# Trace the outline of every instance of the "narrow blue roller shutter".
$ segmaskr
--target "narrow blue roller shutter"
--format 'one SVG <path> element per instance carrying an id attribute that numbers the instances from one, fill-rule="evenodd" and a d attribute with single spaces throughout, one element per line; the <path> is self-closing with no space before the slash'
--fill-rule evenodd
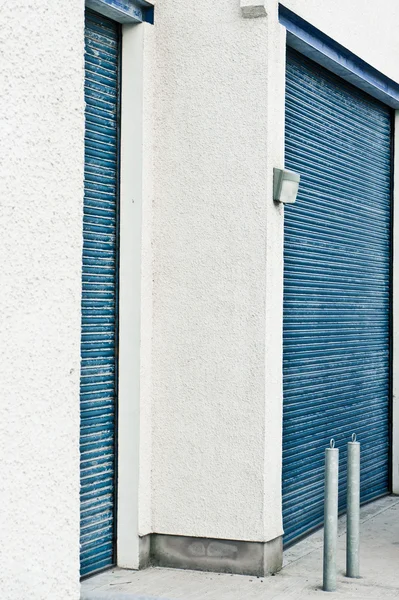
<path id="1" fill-rule="evenodd" d="M 81 377 L 81 576 L 86 575 L 114 564 L 115 454 L 116 372 L 115 349 L 116 345 L 117 225 L 118 88 L 119 38 L 117 24 L 89 11 L 86 16 L 85 41 L 85 89 L 86 111 L 83 243 Z"/>
<path id="2" fill-rule="evenodd" d="M 302 174 L 297 204 L 285 207 L 284 286 L 284 350 L 283 371 L 284 393 L 283 442 L 283 515 L 286 544 L 323 523 L 323 480 L 324 450 L 333 436 L 340 451 L 339 506 L 345 509 L 346 464 L 346 443 L 354 431 L 362 445 L 361 500 L 366 501 L 389 492 L 390 421 L 391 163 L 391 110 L 290 49 L 287 58 L 286 91 L 286 167 Z"/>

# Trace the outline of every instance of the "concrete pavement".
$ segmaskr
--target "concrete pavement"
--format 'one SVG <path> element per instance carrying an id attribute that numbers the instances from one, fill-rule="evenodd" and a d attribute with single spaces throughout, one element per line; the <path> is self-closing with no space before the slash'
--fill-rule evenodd
<path id="1" fill-rule="evenodd" d="M 114 569 L 83 582 L 81 590 L 81 600 L 284 600 L 303 600 L 326 597 L 332 600 L 336 599 L 382 600 L 399 597 L 399 496 L 389 496 L 361 508 L 361 579 L 347 579 L 344 574 L 345 568 L 345 517 L 339 520 L 338 565 L 338 587 L 335 593 L 326 593 L 321 590 L 322 572 L 322 529 L 285 552 L 283 570 L 272 577 L 262 578 L 157 568 L 152 568 L 138 572 L 119 569 Z"/>

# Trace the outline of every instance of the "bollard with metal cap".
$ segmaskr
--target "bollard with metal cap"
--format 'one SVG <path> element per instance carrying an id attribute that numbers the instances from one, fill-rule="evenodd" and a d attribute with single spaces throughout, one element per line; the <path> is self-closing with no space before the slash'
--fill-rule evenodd
<path id="1" fill-rule="evenodd" d="M 332 438 L 330 442 L 330 447 L 325 449 L 325 487 L 324 510 L 324 545 L 323 568 L 323 590 L 331 592 L 336 590 L 337 569 L 336 560 L 338 529 L 338 477 L 339 455 L 339 449 L 335 447 L 335 443 Z"/>
<path id="2" fill-rule="evenodd" d="M 347 536 L 346 577 L 357 578 L 360 576 L 359 571 L 359 541 L 360 519 L 360 443 L 356 441 L 356 434 L 352 434 L 352 442 L 348 442 L 347 473 Z"/>

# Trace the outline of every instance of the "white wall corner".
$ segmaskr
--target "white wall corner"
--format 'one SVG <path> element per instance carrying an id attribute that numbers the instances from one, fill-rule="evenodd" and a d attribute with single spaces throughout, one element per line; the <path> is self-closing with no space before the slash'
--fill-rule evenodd
<path id="1" fill-rule="evenodd" d="M 269 13 L 267 23 L 268 83 L 265 97 L 267 120 L 267 187 L 268 193 L 265 202 L 267 208 L 266 231 L 267 246 L 265 275 L 266 279 L 265 318 L 265 409 L 264 500 L 264 540 L 269 541 L 283 534 L 282 511 L 282 492 L 281 488 L 282 468 L 283 366 L 283 285 L 284 267 L 283 260 L 284 238 L 284 210 L 283 205 L 273 202 L 273 166 L 284 165 L 285 123 L 285 80 L 286 66 L 285 62 L 286 30 L 278 23 L 277 3 Z"/>
<path id="2" fill-rule="evenodd" d="M 254 18 L 265 17 L 267 16 L 266 5 L 266 0 L 240 0 L 240 6 L 243 18 Z"/>

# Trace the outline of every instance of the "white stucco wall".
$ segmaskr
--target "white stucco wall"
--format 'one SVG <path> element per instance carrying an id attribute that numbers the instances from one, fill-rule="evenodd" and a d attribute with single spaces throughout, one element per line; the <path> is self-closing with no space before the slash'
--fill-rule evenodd
<path id="1" fill-rule="evenodd" d="M 279 455 L 281 416 L 278 399 L 281 395 L 281 373 L 266 379 L 266 327 L 268 226 L 281 219 L 281 211 L 268 201 L 271 184 L 271 153 L 269 97 L 274 88 L 268 63 L 268 19 L 242 20 L 238 2 L 230 0 L 195 3 L 158 1 L 155 26 L 156 54 L 155 87 L 159 92 L 155 108 L 154 211 L 153 433 L 153 530 L 162 533 L 253 540 L 269 539 L 281 534 L 281 515 L 272 508 L 280 503 L 280 459 Z M 274 338 L 281 347 L 278 325 Z M 265 510 L 269 531 L 265 534 Z"/>
<path id="2" fill-rule="evenodd" d="M 0 254 L 1 258 L 0 329 L 0 371 L 1 375 L 0 436 L 1 475 L 0 480 L 0 587 L 2 600 L 77 600 L 79 596 L 79 411 L 81 248 L 83 184 L 83 0 L 72 0 L 69 4 L 39 0 L 2 1 L 0 5 L 0 111 L 1 133 L 0 156 Z"/>
<path id="3" fill-rule="evenodd" d="M 378 3 L 367 0 L 334 0 L 334 2 L 327 2 L 323 0 L 283 0 L 282 4 L 315 26 L 371 65 L 395 81 L 399 81 L 399 64 L 396 58 L 399 54 L 399 37 L 397 33 L 399 20 L 399 4 L 393 0 L 382 0 Z"/>
<path id="4" fill-rule="evenodd" d="M 283 213 L 272 201 L 272 168 L 283 164 L 284 76 L 285 30 L 277 23 L 277 0 L 267 1 L 268 17 L 242 20 L 238 0 L 205 0 L 200 3 L 159 0 L 156 7 L 155 36 L 154 87 L 158 92 L 154 104 L 155 149 L 154 154 L 153 260 L 152 435 L 152 530 L 162 533 L 266 541 L 281 534 L 282 300 Z M 325 0 L 286 0 L 285 4 L 385 74 L 399 81 L 398 40 L 394 35 L 399 17 L 399 10 L 394 0 L 386 0 L 378 5 L 357 0 L 350 3 L 340 0 L 327 7 Z"/>

